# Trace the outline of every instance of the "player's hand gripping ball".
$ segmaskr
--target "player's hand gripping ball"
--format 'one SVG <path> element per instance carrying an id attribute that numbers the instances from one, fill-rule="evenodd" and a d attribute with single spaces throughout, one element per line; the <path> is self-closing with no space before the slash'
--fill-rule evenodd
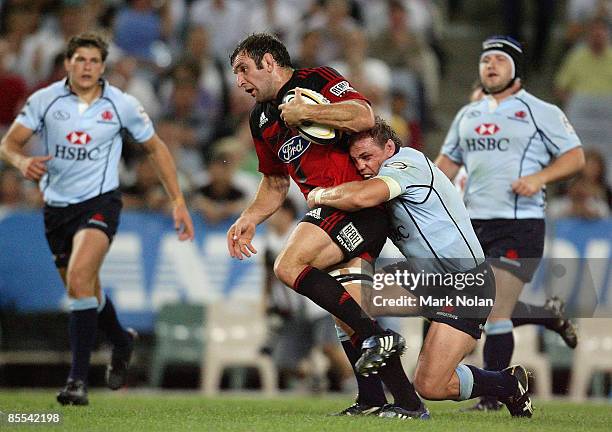
<path id="1" fill-rule="evenodd" d="M 298 133 L 304 138 L 316 144 L 323 145 L 328 145 L 337 142 L 341 136 L 341 132 L 326 125 L 309 122 L 305 122 L 298 126 L 297 127 Z M 313 105 L 330 104 L 329 100 L 319 93 L 313 90 L 300 87 L 302 99 L 307 104 Z M 283 98 L 282 103 L 286 103 L 295 98 L 295 88 L 287 92 Z"/>

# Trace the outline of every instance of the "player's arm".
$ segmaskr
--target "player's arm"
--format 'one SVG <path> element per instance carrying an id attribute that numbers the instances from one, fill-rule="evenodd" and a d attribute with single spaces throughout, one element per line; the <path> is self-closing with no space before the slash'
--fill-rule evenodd
<path id="1" fill-rule="evenodd" d="M 450 159 L 446 154 L 440 153 L 434 162 L 437 167 L 452 181 L 455 177 L 461 167 L 461 165 L 457 163 Z"/>
<path id="2" fill-rule="evenodd" d="M 228 250 L 231 256 L 242 260 L 244 256 L 250 257 L 252 253 L 258 253 L 252 244 L 256 226 L 265 220 L 281 207 L 288 193 L 290 181 L 288 176 L 280 175 L 264 175 L 259 185 L 256 195 L 254 199 L 230 228 L 227 234 L 227 242 Z"/>
<path id="3" fill-rule="evenodd" d="M 47 172 L 46 162 L 53 158 L 50 156 L 28 156 L 23 153 L 23 149 L 26 144 L 34 132 L 30 129 L 14 121 L 9 130 L 0 142 L 0 158 L 13 166 L 19 170 L 25 178 L 34 181 L 38 181 Z"/>
<path id="4" fill-rule="evenodd" d="M 568 178 L 579 172 L 585 166 L 585 159 L 582 147 L 576 147 L 562 154 L 548 166 L 540 171 L 531 175 L 521 177 L 512 183 L 512 189 L 515 194 L 526 196 L 532 196 L 538 192 L 548 183 Z"/>
<path id="5" fill-rule="evenodd" d="M 148 154 L 166 191 L 173 203 L 173 216 L 175 227 L 179 234 L 180 241 L 194 238 L 194 230 L 192 221 L 185 203 L 184 198 L 178 183 L 175 164 L 171 154 L 166 145 L 155 133 L 152 137 L 143 143 L 144 147 Z"/>
<path id="6" fill-rule="evenodd" d="M 373 111 L 369 104 L 365 101 L 356 99 L 327 104 L 312 105 L 305 102 L 301 95 L 301 88 L 296 88 L 295 97 L 290 101 L 279 106 L 282 118 L 288 126 L 293 127 L 309 122 L 323 124 L 331 127 L 335 129 L 351 132 L 358 132 L 372 128 L 375 123 L 375 119 Z"/>
<path id="7" fill-rule="evenodd" d="M 398 195 L 399 193 L 394 195 L 390 188 L 395 186 L 390 184 L 386 181 L 387 177 L 382 177 L 359 181 L 354 181 L 330 188 L 317 188 L 311 191 L 308 196 L 308 206 L 311 208 L 319 205 L 323 205 L 332 207 L 347 211 L 355 211 L 363 208 L 372 207 L 381 204 Z"/>

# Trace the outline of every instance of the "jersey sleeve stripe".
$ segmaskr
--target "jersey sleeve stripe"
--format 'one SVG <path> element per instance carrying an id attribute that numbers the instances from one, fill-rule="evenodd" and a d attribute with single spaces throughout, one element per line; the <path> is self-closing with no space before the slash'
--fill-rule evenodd
<path id="1" fill-rule="evenodd" d="M 388 201 L 398 196 L 402 193 L 402 189 L 400 184 L 394 179 L 392 177 L 386 176 L 378 176 L 374 177 L 374 178 L 382 180 L 387 186 L 389 190 L 389 197 L 387 201 Z"/>

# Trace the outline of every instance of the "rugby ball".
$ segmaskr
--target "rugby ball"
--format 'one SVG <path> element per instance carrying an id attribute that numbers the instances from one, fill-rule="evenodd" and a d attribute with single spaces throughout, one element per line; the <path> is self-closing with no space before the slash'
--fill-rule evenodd
<path id="1" fill-rule="evenodd" d="M 334 143 L 340 138 L 341 132 L 326 125 L 310 122 L 306 122 L 296 128 L 302 137 L 316 144 L 322 145 L 326 145 Z M 305 103 L 313 105 L 330 104 L 329 100 L 319 93 L 313 90 L 304 88 L 300 88 L 302 97 Z M 286 103 L 292 100 L 295 96 L 295 88 L 287 92 L 283 98 L 282 102 Z"/>

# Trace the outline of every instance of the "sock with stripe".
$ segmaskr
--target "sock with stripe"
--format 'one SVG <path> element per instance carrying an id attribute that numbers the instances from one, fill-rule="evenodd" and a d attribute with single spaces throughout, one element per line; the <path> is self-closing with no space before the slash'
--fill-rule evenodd
<path id="1" fill-rule="evenodd" d="M 96 338 L 97 318 L 97 310 L 98 302 L 96 297 L 88 297 L 71 301 L 71 311 L 69 321 L 69 331 L 72 356 L 72 362 L 69 377 L 74 380 L 81 380 L 86 383 L 90 364 L 91 351 L 93 350 Z"/>
<path id="2" fill-rule="evenodd" d="M 512 321 L 508 320 L 501 320 L 503 321 L 487 322 L 485 326 L 486 337 L 483 352 L 484 366 L 487 371 L 500 371 L 510 365 L 514 347 L 514 340 L 512 330 Z M 489 397 L 486 399 L 495 399 Z"/>
<path id="3" fill-rule="evenodd" d="M 507 373 L 500 371 L 490 371 L 478 368 L 474 366 L 460 364 L 455 370 L 459 378 L 460 386 L 460 392 L 458 400 L 465 400 L 478 397 L 491 397 L 494 399 L 506 399 L 514 394 L 516 390 L 518 381 L 515 377 Z"/>
<path id="4" fill-rule="evenodd" d="M 295 291 L 307 297 L 352 328 L 355 333 L 352 339 L 356 345 L 365 339 L 375 334 L 381 334 L 385 331 L 373 320 L 366 315 L 361 308 L 339 282 L 333 277 L 326 273 L 308 265 L 300 274 L 294 283 L 294 287 Z"/>

